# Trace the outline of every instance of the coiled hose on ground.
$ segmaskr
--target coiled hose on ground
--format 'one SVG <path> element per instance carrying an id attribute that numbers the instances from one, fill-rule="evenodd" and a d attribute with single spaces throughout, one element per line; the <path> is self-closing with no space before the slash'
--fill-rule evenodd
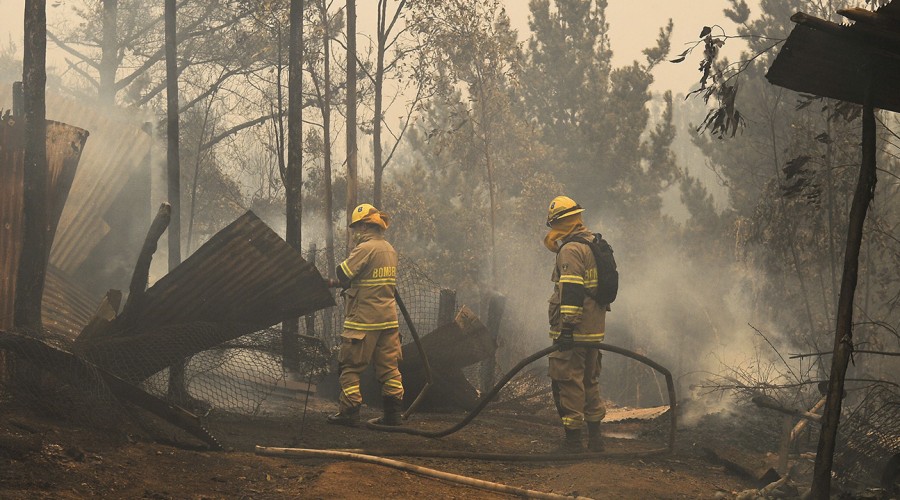
<path id="1" fill-rule="evenodd" d="M 645 364 L 659 372 L 666 378 L 669 403 L 670 432 L 667 447 L 649 450 L 626 452 L 559 453 L 529 454 L 489 453 L 442 450 L 397 449 L 393 450 L 316 450 L 312 449 L 256 447 L 256 453 L 262 455 L 299 458 L 331 458 L 357 461 L 376 464 L 486 490 L 517 495 L 521 497 L 554 500 L 573 497 L 529 490 L 444 472 L 386 458 L 390 456 L 465 459 L 514 462 L 575 461 L 593 458 L 629 458 L 656 455 L 674 451 L 676 416 L 675 410 L 676 398 L 673 377 L 667 369 L 646 357 L 614 345 L 578 342 L 574 346 L 592 348 L 617 353 Z M 439 438 L 452 434 L 469 424 L 516 374 L 529 364 L 557 350 L 557 346 L 551 346 L 534 353 L 521 361 L 501 378 L 490 391 L 482 396 L 478 404 L 458 423 L 443 430 L 429 431 L 407 427 L 383 426 L 369 420 L 366 427 L 380 431 L 397 432 L 426 437 Z M 415 400 L 420 401 L 422 394 Z"/>
<path id="2" fill-rule="evenodd" d="M 675 411 L 676 397 L 673 377 L 668 370 L 651 359 L 618 346 L 588 342 L 575 342 L 575 347 L 592 348 L 616 353 L 646 364 L 663 375 L 666 380 L 669 403 L 670 432 L 667 447 L 635 452 L 598 452 L 574 454 L 570 453 L 528 454 L 498 454 L 474 452 L 452 451 L 398 450 L 394 451 L 382 450 L 352 450 L 353 452 L 385 456 L 406 456 L 515 461 L 578 460 L 594 457 L 624 457 L 645 456 L 669 452 L 674 449 L 675 433 L 677 423 Z M 374 430 L 401 433 L 432 438 L 441 438 L 457 432 L 472 422 L 499 393 L 506 384 L 527 365 L 557 350 L 558 346 L 550 346 L 523 359 L 504 375 L 489 392 L 483 394 L 475 408 L 468 413 L 461 421 L 443 430 L 430 431 L 403 426 L 388 426 L 377 424 L 374 419 L 367 422 L 367 427 Z"/>

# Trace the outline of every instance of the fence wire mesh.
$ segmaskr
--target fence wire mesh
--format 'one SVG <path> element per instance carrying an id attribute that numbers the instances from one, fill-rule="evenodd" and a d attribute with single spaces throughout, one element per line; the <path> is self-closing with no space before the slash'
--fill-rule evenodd
<path id="1" fill-rule="evenodd" d="M 118 429 L 127 432 L 141 432 L 156 440 L 193 442 L 197 440 L 166 420 L 137 409 L 110 389 L 103 373 L 110 373 L 158 398 L 201 417 L 202 425 L 217 435 L 221 425 L 243 418 L 291 418 L 303 411 L 308 392 L 315 390 L 316 383 L 336 368 L 335 359 L 342 329 L 344 303 L 337 292 L 337 306 L 299 319 L 299 334 L 295 343 L 286 343 L 280 325 L 237 336 L 247 330 L 247 325 L 196 323 L 170 326 L 140 335 L 119 337 L 93 344 L 88 348 L 68 338 L 43 332 L 0 332 L 0 406 L 5 401 L 25 404 L 43 413 L 103 429 Z M 398 288 L 420 336 L 438 327 L 441 301 L 441 287 L 427 276 L 415 263 L 401 257 Z M 407 324 L 401 318 L 401 333 L 405 341 L 411 340 Z M 310 255 L 324 265 L 324 251 Z M 187 358 L 179 358 L 181 352 L 196 353 Z"/>
<path id="2" fill-rule="evenodd" d="M 889 459 L 900 452 L 900 389 L 883 385 L 877 385 L 867 391 L 862 401 L 841 421 L 837 451 L 834 463 L 838 479 L 843 483 L 856 483 L 868 485 L 879 485 L 882 479 L 882 474 Z"/>

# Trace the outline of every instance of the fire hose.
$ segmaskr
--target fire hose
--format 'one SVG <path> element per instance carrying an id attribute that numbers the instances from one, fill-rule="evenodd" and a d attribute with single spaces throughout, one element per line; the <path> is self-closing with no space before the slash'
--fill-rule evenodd
<path id="1" fill-rule="evenodd" d="M 262 455 L 298 458 L 331 458 L 376 464 L 486 490 L 517 495 L 528 498 L 554 499 L 571 498 L 563 495 L 524 489 L 502 484 L 449 473 L 386 458 L 392 456 L 432 458 L 467 459 L 513 462 L 577 461 L 594 458 L 628 458 L 652 456 L 670 452 L 674 449 L 676 425 L 676 397 L 673 377 L 666 368 L 644 356 L 616 346 L 593 343 L 576 342 L 574 347 L 587 347 L 620 354 L 645 364 L 662 374 L 666 379 L 669 403 L 670 432 L 667 447 L 648 450 L 627 452 L 548 453 L 540 454 L 510 454 L 439 450 L 404 449 L 396 450 L 374 450 L 358 449 L 324 450 L 293 448 L 280 448 L 256 446 L 256 453 Z M 428 431 L 404 427 L 379 425 L 370 420 L 366 426 L 379 431 L 396 432 L 434 438 L 444 437 L 458 431 L 470 423 L 517 373 L 531 363 L 557 350 L 558 346 L 550 346 L 523 359 L 500 379 L 489 392 L 483 395 L 476 406 L 458 423 L 444 430 Z M 425 360 L 430 385 L 430 370 L 422 347 L 405 310 L 405 305 L 401 307 L 420 352 Z M 411 407 L 420 401 L 426 385 Z M 403 417 L 408 417 L 409 411 Z"/>
<path id="2" fill-rule="evenodd" d="M 591 348 L 616 353 L 640 362 L 649 366 L 664 376 L 666 380 L 669 404 L 669 415 L 670 421 L 668 443 L 667 447 L 637 452 L 622 452 L 618 453 L 600 452 L 573 454 L 532 454 L 528 455 L 506 454 L 476 453 L 453 451 L 414 451 L 392 452 L 385 450 L 352 450 L 353 452 L 383 455 L 422 456 L 446 458 L 466 458 L 491 460 L 536 461 L 564 459 L 575 460 L 593 457 L 621 457 L 644 456 L 669 452 L 674 449 L 677 420 L 675 412 L 676 398 L 674 380 L 669 370 L 650 359 L 644 356 L 614 345 L 585 342 L 575 342 L 575 347 Z M 482 395 L 477 405 L 462 420 L 446 429 L 431 431 L 400 426 L 387 426 L 378 424 L 373 421 L 367 422 L 367 427 L 379 431 L 402 433 L 431 438 L 441 438 L 457 432 L 472 422 L 499 393 L 506 384 L 527 365 L 557 350 L 558 346 L 549 346 L 523 359 L 503 376 L 490 391 Z"/>
<path id="3" fill-rule="evenodd" d="M 492 453 L 440 450 L 402 449 L 398 450 L 373 450 L 359 449 L 323 450 L 292 448 L 279 448 L 256 446 L 256 453 L 262 455 L 301 458 L 332 458 L 372 463 L 491 491 L 514 494 L 528 498 L 559 499 L 572 497 L 518 488 L 507 485 L 457 475 L 385 458 L 391 456 L 462 459 L 515 462 L 576 461 L 593 458 L 627 458 L 651 456 L 674 451 L 676 425 L 676 395 L 673 377 L 667 368 L 644 356 L 614 345 L 583 342 L 575 342 L 574 347 L 590 348 L 616 353 L 648 365 L 665 377 L 668 394 L 670 426 L 667 447 L 628 452 L 599 452 L 526 454 Z M 432 438 L 441 438 L 457 432 L 472 422 L 497 395 L 510 380 L 529 364 L 557 350 L 558 346 L 549 346 L 523 359 L 503 376 L 490 391 L 482 395 L 477 405 L 459 422 L 443 430 L 431 431 L 399 426 L 389 426 L 377 424 L 375 419 L 368 421 L 367 427 L 374 430 L 402 433 Z M 425 366 L 426 384 L 403 415 L 404 420 L 408 419 L 425 395 L 432 384 L 432 372 L 426 353 L 410 316 L 399 294 L 395 292 L 395 298 Z"/>
<path id="4" fill-rule="evenodd" d="M 590 348 L 619 354 L 645 364 L 663 375 L 666 380 L 670 421 L 667 447 L 640 451 L 624 452 L 547 453 L 543 454 L 507 454 L 455 451 L 431 450 L 366 450 L 356 449 L 340 451 L 362 454 L 388 456 L 405 456 L 513 461 L 577 460 L 598 457 L 636 457 L 663 454 L 674 450 L 677 423 L 676 412 L 676 396 L 673 376 L 669 370 L 647 357 L 626 349 L 609 344 L 592 342 L 575 342 L 574 347 Z M 558 346 L 554 345 L 538 351 L 523 359 L 499 379 L 491 390 L 481 396 L 476 406 L 457 423 L 445 429 L 432 431 L 401 426 L 389 426 L 376 423 L 377 419 L 367 420 L 366 427 L 377 431 L 402 433 L 431 438 L 441 438 L 457 432 L 471 423 L 499 393 L 510 380 L 528 365 L 558 350 Z M 408 311 L 399 294 L 395 290 L 395 298 L 425 366 L 426 376 L 426 384 L 403 415 L 403 420 L 407 419 L 421 402 L 432 383 L 432 372 L 426 353 Z"/>

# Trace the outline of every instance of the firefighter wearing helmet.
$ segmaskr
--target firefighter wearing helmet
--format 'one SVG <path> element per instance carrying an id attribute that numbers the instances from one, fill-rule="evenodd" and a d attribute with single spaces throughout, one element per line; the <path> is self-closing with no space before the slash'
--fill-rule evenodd
<path id="1" fill-rule="evenodd" d="M 582 430 L 586 423 L 588 430 L 588 448 L 592 451 L 603 451 L 603 444 L 600 431 L 600 423 L 606 414 L 599 390 L 600 354 L 597 349 L 573 346 L 573 342 L 600 342 L 604 339 L 605 317 L 608 305 L 597 303 L 590 293 L 598 287 L 597 263 L 588 241 L 594 241 L 595 236 L 584 225 L 582 217 L 583 208 L 567 196 L 558 196 L 552 200 L 548 210 L 547 225 L 551 229 L 544 239 L 545 246 L 556 255 L 552 278 L 554 290 L 549 302 L 550 337 L 560 348 L 549 355 L 549 375 L 551 379 L 553 397 L 565 431 L 564 451 L 582 451 Z"/>
<path id="2" fill-rule="evenodd" d="M 360 375 L 373 359 L 375 364 L 375 374 L 382 387 L 384 414 L 377 422 L 386 425 L 400 425 L 401 404 L 404 392 L 401 375 L 398 366 L 401 356 L 401 347 L 395 295 L 398 259 L 396 251 L 384 237 L 384 232 L 389 226 L 389 216 L 369 204 L 362 204 L 354 209 L 349 226 L 355 245 L 347 258 L 336 269 L 337 280 L 344 291 L 346 308 L 339 357 L 341 394 L 339 400 L 339 412 L 328 417 L 328 423 L 353 426 L 359 422 L 359 409 L 362 403 L 360 391 Z"/>

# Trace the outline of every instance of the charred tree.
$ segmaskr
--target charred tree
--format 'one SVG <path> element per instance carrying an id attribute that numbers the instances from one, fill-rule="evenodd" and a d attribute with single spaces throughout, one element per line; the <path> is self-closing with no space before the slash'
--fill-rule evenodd
<path id="1" fill-rule="evenodd" d="M 168 229 L 168 268 L 171 273 L 181 262 L 181 228 L 179 130 L 178 83 L 177 38 L 176 31 L 177 9 L 175 0 L 165 0 L 165 10 L 164 15 L 167 105 L 167 183 L 168 201 L 171 208 L 171 217 Z M 170 369 L 168 385 L 168 396 L 180 402 L 186 395 L 184 375 L 186 365 L 186 359 L 173 364 Z"/>
<path id="2" fill-rule="evenodd" d="M 331 35 L 328 29 L 330 25 L 326 20 L 323 42 L 324 88 L 322 99 L 323 129 L 324 152 L 323 163 L 325 191 L 326 247 L 326 274 L 331 275 L 335 267 L 333 205 L 332 176 L 331 121 L 331 110 L 332 98 L 330 64 L 330 45 Z M 325 0 L 322 0 L 321 5 L 323 15 L 327 20 L 327 8 Z"/>
<path id="3" fill-rule="evenodd" d="M 299 252 L 302 245 L 302 232 L 301 228 L 302 206 L 302 82 L 303 10 L 302 0 L 290 0 L 290 26 L 288 93 L 288 137 L 287 162 L 285 175 L 286 219 L 286 242 Z M 299 318 L 291 318 L 283 323 L 283 362 L 286 369 L 299 370 L 298 350 Z"/>
<path id="4" fill-rule="evenodd" d="M 181 263 L 181 240 L 180 221 L 181 217 L 180 204 L 180 172 L 179 139 L 178 75 L 176 28 L 176 0 L 165 0 L 165 41 L 167 104 L 167 177 L 168 199 L 171 209 L 172 216 L 168 231 L 168 256 L 169 272 Z"/>
<path id="5" fill-rule="evenodd" d="M 14 327 L 38 331 L 42 328 L 41 307 L 47 265 L 52 238 L 49 209 L 47 201 L 48 167 L 46 148 L 45 90 L 46 84 L 46 0 L 26 0 L 24 12 L 24 44 L 23 73 L 25 136 L 24 159 L 24 210 L 22 250 L 17 275 L 14 314 Z"/>
<path id="6" fill-rule="evenodd" d="M 355 0 L 347 0 L 346 4 L 347 16 L 347 74 L 346 113 L 347 125 L 346 129 L 347 149 L 347 202 L 346 219 L 349 224 L 352 211 L 357 204 L 358 196 L 357 161 L 357 85 L 356 20 L 356 7 Z"/>
<path id="7" fill-rule="evenodd" d="M 864 100 L 862 120 L 862 162 L 856 188 L 851 205 L 838 307 L 831 369 L 825 406 L 822 418 L 822 427 L 817 450 L 811 496 L 817 499 L 830 497 L 832 468 L 844 390 L 845 376 L 853 349 L 853 312 L 855 293 L 858 280 L 859 257 L 867 212 L 876 187 L 876 131 L 874 109 L 873 76 L 869 74 Z"/>

